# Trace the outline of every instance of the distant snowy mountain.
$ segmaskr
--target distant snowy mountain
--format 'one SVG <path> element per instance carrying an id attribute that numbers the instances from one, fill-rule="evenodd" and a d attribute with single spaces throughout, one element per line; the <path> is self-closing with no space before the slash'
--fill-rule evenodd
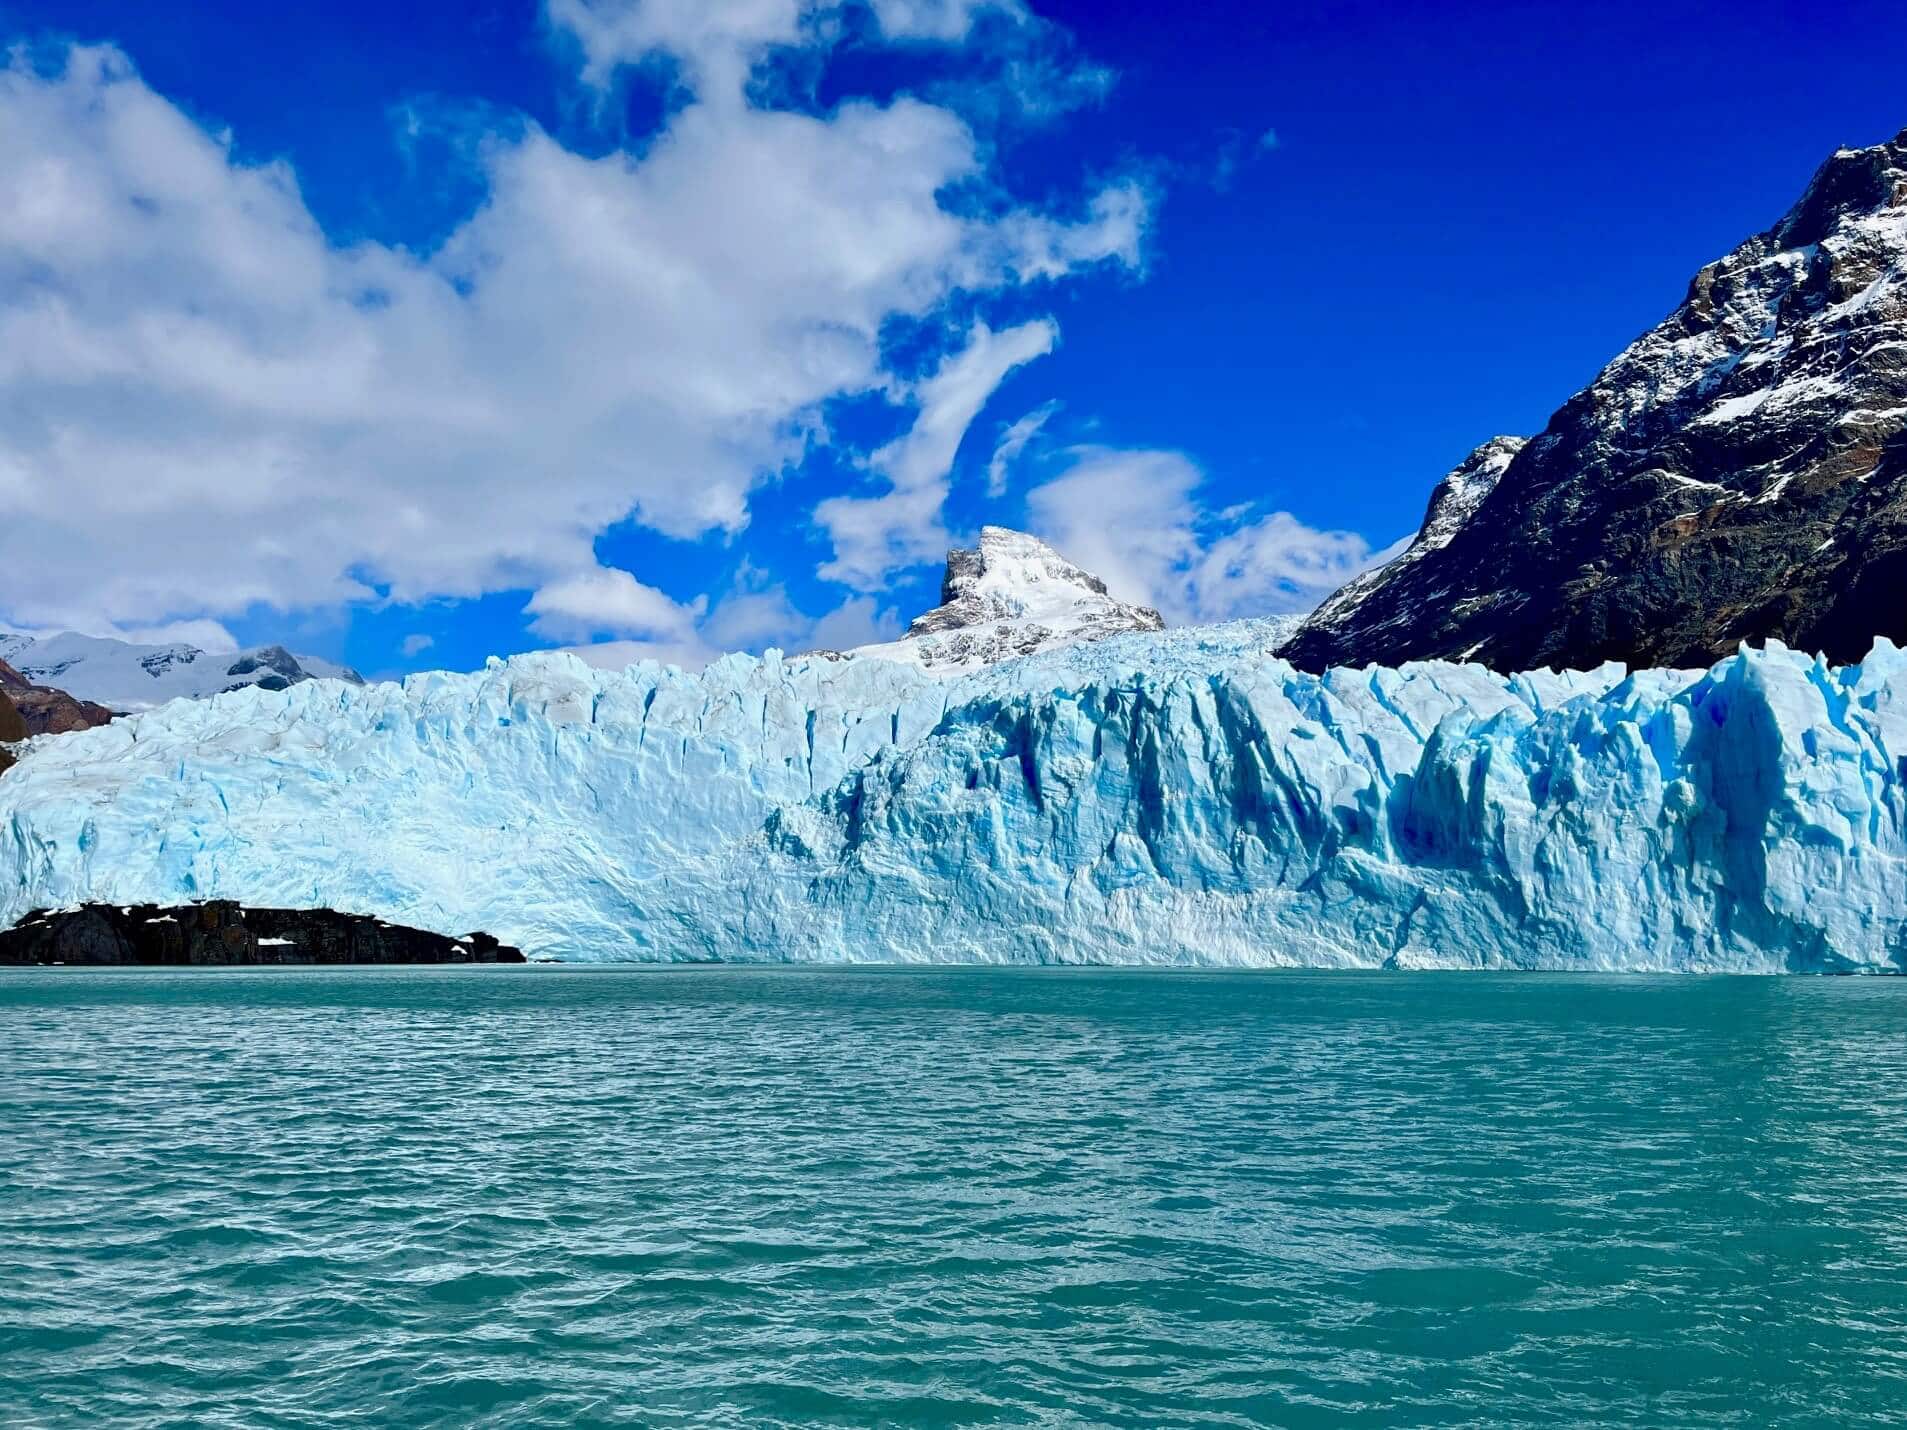
<path id="1" fill-rule="evenodd" d="M 846 654 L 897 660 L 943 676 L 971 671 L 1005 660 L 1122 634 L 1163 630 L 1164 623 L 1158 611 L 1113 599 L 1102 579 L 1070 563 L 1046 543 L 1026 533 L 991 525 L 983 527 L 976 548 L 950 550 L 941 591 L 941 605 L 914 620 L 901 640 L 858 648 Z"/>
<path id="2" fill-rule="evenodd" d="M 144 710 L 177 698 L 200 698 L 252 686 L 278 691 L 308 679 L 329 678 L 362 685 L 362 677 L 349 668 L 309 656 L 295 656 L 277 644 L 216 656 L 189 644 L 144 645 L 68 632 L 48 637 L 0 634 L 0 657 L 34 685 L 48 686 L 121 713 Z"/>
<path id="3" fill-rule="evenodd" d="M 1783 220 L 1695 275 L 1684 302 L 1553 415 L 1544 433 L 1515 448 L 1499 439 L 1471 456 L 1468 489 L 1433 507 L 1418 541 L 1401 557 L 1323 604 L 1281 652 L 1304 669 L 1433 658 L 1479 660 L 1499 670 L 1591 665 L 1610 658 L 1636 666 L 1704 666 L 1746 642 L 1773 639 L 1844 662 L 1861 659 L 1877 635 L 1907 639 L 1907 132 L 1886 144 L 1833 154 Z"/>

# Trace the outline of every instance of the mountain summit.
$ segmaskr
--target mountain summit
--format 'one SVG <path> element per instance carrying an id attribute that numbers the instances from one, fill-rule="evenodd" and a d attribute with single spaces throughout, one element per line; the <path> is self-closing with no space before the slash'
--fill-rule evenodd
<path id="1" fill-rule="evenodd" d="M 1003 660 L 1130 632 L 1159 631 L 1165 625 L 1158 611 L 1112 598 L 1103 580 L 1073 564 L 1040 539 L 1007 527 L 983 526 L 977 546 L 949 551 L 939 606 L 916 618 L 899 641 L 857 648 L 848 654 L 903 660 L 936 673 L 958 674 Z"/>
<path id="2" fill-rule="evenodd" d="M 1304 669 L 1433 658 L 1476 659 L 1503 671 L 1550 665 L 1704 666 L 1742 643 L 1773 639 L 1841 661 L 1860 660 L 1878 635 L 1907 638 L 1907 131 L 1887 144 L 1834 153 L 1782 221 L 1697 273 L 1681 306 L 1617 357 L 1527 445 L 1487 444 L 1450 478 L 1474 467 L 1469 501 L 1433 502 L 1423 532 L 1402 557 L 1325 602 L 1281 652 Z"/>

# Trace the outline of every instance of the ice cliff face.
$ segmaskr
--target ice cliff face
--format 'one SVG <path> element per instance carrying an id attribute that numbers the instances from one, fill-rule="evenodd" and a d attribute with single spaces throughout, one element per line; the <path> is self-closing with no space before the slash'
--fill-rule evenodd
<path id="1" fill-rule="evenodd" d="M 940 675 L 965 673 L 1005 660 L 1131 632 L 1157 632 L 1164 624 L 1156 609 L 1123 603 L 1110 595 L 1104 581 L 1069 562 L 1047 544 L 1030 535 L 1004 527 L 986 525 L 975 548 L 950 550 L 941 592 L 941 605 L 914 620 L 900 641 L 858 648 L 847 655 L 897 660 Z"/>
<path id="2" fill-rule="evenodd" d="M 613 675 L 553 654 L 367 688 L 325 681 L 175 704 L 103 728 L 35 740 L 0 782 L 0 926 L 41 907 L 222 897 L 254 905 L 322 905 L 449 933 L 485 927 L 532 953 L 584 959 L 864 959 L 1645 969 L 1900 969 L 1907 964 L 1907 656 L 1883 641 L 1861 665 L 1835 670 L 1780 648 L 1730 657 L 1709 671 L 1497 676 L 1477 666 L 1430 664 L 1307 675 L 1265 653 L 1262 623 L 1118 636 L 945 679 L 893 661 L 727 657 L 697 677 L 647 664 Z"/>

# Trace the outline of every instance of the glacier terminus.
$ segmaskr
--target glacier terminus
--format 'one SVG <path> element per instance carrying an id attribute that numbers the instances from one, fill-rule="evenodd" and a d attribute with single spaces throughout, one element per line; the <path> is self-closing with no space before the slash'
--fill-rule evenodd
<path id="1" fill-rule="evenodd" d="M 0 926 L 78 901 L 161 904 L 214 896 L 254 905 L 323 906 L 449 933 L 481 926 L 537 955 L 574 960 L 855 960 L 1631 970 L 1900 971 L 1907 962 L 1907 654 L 1882 640 L 1862 662 L 1837 669 L 1771 642 L 1698 671 L 1493 672 L 1453 662 L 1301 673 L 1273 652 L 1289 625 L 1252 619 L 1209 627 L 1121 633 L 950 674 L 881 655 L 727 656 L 697 675 L 649 662 L 607 673 L 559 652 L 492 660 L 485 670 L 361 686 L 325 679 L 175 703 L 92 730 L 33 740 L 0 784 Z"/>

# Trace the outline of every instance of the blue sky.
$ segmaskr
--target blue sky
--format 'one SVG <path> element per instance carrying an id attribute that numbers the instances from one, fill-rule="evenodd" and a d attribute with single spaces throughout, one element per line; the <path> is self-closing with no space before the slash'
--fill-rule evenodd
<path id="1" fill-rule="evenodd" d="M 383 674 L 553 644 L 606 643 L 607 659 L 875 637 L 933 601 L 940 549 L 988 520 L 1033 527 L 1177 621 L 1304 607 L 1414 526 L 1434 479 L 1491 434 L 1533 431 L 1618 348 L 1674 305 L 1696 268 L 1775 219 L 1833 147 L 1877 142 L 1907 125 L 1906 43 L 1895 4 L 1199 5 L 763 0 L 569 0 L 273 7 L 68 0 L 0 5 L 0 28 L 22 45 L 0 90 L 0 309 L 16 359 L 0 367 L 0 557 L 15 576 L 0 622 L 279 640 Z"/>

